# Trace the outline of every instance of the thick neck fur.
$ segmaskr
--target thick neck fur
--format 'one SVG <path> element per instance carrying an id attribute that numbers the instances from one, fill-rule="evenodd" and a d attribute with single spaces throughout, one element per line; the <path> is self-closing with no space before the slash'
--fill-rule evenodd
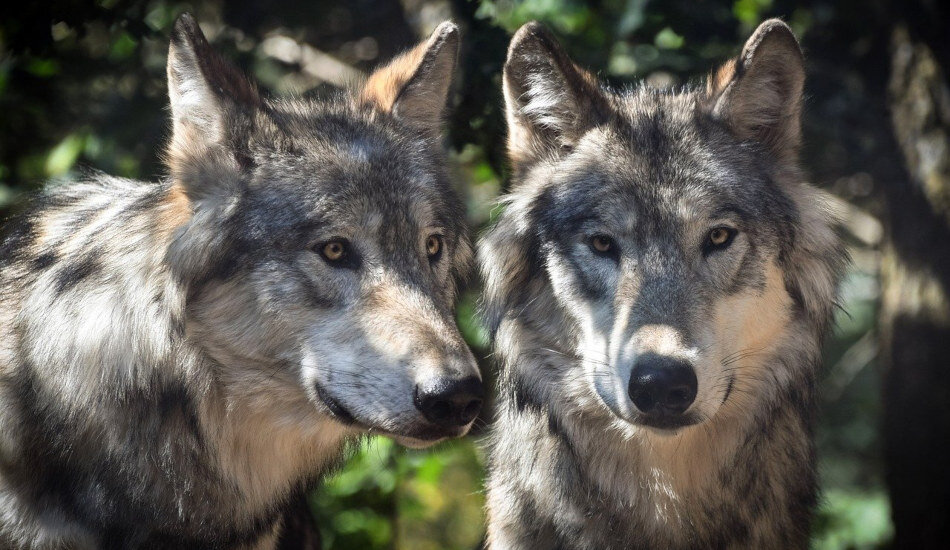
<path id="1" fill-rule="evenodd" d="M 207 335 L 192 320 L 186 284 L 176 279 L 166 261 L 168 247 L 190 215 L 185 197 L 170 184 L 148 184 L 99 176 L 93 180 L 56 191 L 25 221 L 26 228 L 0 273 L 0 340 L 0 432 L 4 454 L 0 475 L 0 540 L 35 549 L 70 544 L 106 545 L 109 537 L 144 543 L 163 532 L 190 533 L 190 543 L 234 546 L 271 534 L 282 504 L 337 460 L 347 434 L 343 427 L 318 414 L 314 406 L 275 379 L 273 366 L 249 360 L 232 362 L 209 351 Z"/>
<path id="2" fill-rule="evenodd" d="M 550 526 L 527 534 L 554 547 L 610 548 L 768 547 L 781 540 L 785 548 L 807 546 L 807 518 L 816 494 L 811 424 L 814 378 L 820 350 L 820 333 L 799 310 L 778 335 L 770 354 L 746 358 L 740 367 L 748 371 L 713 418 L 671 434 L 622 423 L 570 382 L 582 370 L 571 350 L 571 324 L 547 292 L 539 291 L 537 299 L 500 325 L 496 334 L 496 348 L 502 361 L 502 399 L 499 423 L 507 428 L 495 435 L 491 468 L 500 475 L 489 482 L 490 490 L 490 538 L 494 548 L 519 548 L 528 542 L 504 531 L 506 520 Z M 519 454 L 533 457 L 527 480 L 511 482 L 497 479 L 516 467 L 503 463 Z M 511 514 L 495 497 L 538 503 L 544 494 L 556 495 L 550 504 L 526 504 L 519 514 Z M 525 452 L 526 440 L 537 447 Z M 548 477 L 538 472 L 556 472 Z"/>

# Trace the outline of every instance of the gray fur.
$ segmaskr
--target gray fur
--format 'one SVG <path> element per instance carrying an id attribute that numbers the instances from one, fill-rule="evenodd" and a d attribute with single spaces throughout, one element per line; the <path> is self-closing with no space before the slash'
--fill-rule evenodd
<path id="1" fill-rule="evenodd" d="M 504 79 L 509 128 L 509 149 L 515 176 L 501 216 L 479 245 L 479 260 L 486 284 L 484 304 L 500 369 L 498 410 L 490 446 L 488 490 L 489 544 L 492 548 L 652 549 L 693 548 L 806 548 L 816 491 L 812 421 L 821 342 L 829 322 L 845 255 L 819 191 L 804 183 L 797 165 L 803 66 L 797 42 L 785 24 L 773 19 L 757 29 L 740 58 L 711 77 L 708 89 L 658 90 L 642 87 L 618 93 L 602 89 L 591 75 L 575 66 L 544 27 L 532 22 L 517 32 L 510 46 Z M 696 399 L 674 425 L 656 425 L 639 411 L 627 394 L 632 364 L 651 353 L 690 363 L 699 381 Z M 707 247 L 709 231 L 720 226 L 736 231 L 727 248 Z M 599 254 L 591 244 L 598 234 L 613 238 L 612 254 Z"/>
<path id="2" fill-rule="evenodd" d="M 450 430 L 429 423 L 414 405 L 415 386 L 446 378 L 478 376 L 476 365 L 452 319 L 457 286 L 466 276 L 471 254 L 463 209 L 449 181 L 435 116 L 425 128 L 353 93 L 325 101 L 263 98 L 252 84 L 211 50 L 193 19 L 185 15 L 177 22 L 168 61 L 174 135 L 168 149 L 169 179 L 153 184 L 90 173 L 83 182 L 50 188 L 16 221 L 0 247 L 0 545 L 4 548 L 268 548 L 276 545 L 285 506 L 340 460 L 345 443 L 367 433 L 387 434 L 408 445 L 422 446 L 467 432 L 468 425 Z M 435 90 L 447 91 L 458 43 L 455 25 L 444 24 L 424 47 L 427 59 L 443 60 L 414 70 L 412 84 L 437 79 Z M 345 238 L 350 253 L 335 265 L 321 255 L 325 242 Z M 444 243 L 438 257 L 428 255 L 426 241 L 435 233 Z M 446 100 L 425 90 L 430 112 L 441 112 Z"/>

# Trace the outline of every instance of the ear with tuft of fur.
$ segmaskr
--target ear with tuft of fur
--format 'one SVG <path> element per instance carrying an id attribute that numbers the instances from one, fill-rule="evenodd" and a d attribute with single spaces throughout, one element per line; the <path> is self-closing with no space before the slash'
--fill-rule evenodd
<path id="1" fill-rule="evenodd" d="M 521 27 L 514 35 L 510 44 L 504 69 L 503 84 L 509 133 L 508 141 L 509 155 L 515 170 L 519 169 L 545 156 L 555 155 L 574 146 L 586 131 L 607 120 L 610 110 L 609 103 L 595 76 L 577 66 L 567 55 L 552 34 L 541 23 L 531 22 Z"/>
<path id="2" fill-rule="evenodd" d="M 764 144 L 779 160 L 792 161 L 796 160 L 801 138 L 801 108 L 805 75 L 803 54 L 796 38 L 787 24 L 776 18 L 762 23 L 747 41 L 740 56 L 728 62 L 710 76 L 707 85 L 707 100 L 714 116 L 726 122 L 741 139 L 752 139 Z"/>
<path id="3" fill-rule="evenodd" d="M 419 129 L 436 132 L 440 129 L 449 91 L 454 75 L 460 43 L 458 27 L 449 21 L 441 23 L 427 40 L 393 60 L 385 66 L 373 72 L 362 88 L 359 99 L 361 104 L 369 106 L 399 118 Z"/>
<path id="4" fill-rule="evenodd" d="M 206 172 L 217 170 L 240 170 L 244 164 L 243 155 L 233 147 L 237 141 L 233 135 L 237 119 L 248 108 L 261 107 L 262 101 L 254 84 L 213 50 L 193 17 L 185 12 L 177 19 L 172 33 L 167 65 L 168 85 L 173 127 L 172 138 L 168 148 L 167 160 L 173 179 L 184 187 L 186 192 L 192 200 L 214 193 L 229 178 L 215 177 L 203 177 Z"/>

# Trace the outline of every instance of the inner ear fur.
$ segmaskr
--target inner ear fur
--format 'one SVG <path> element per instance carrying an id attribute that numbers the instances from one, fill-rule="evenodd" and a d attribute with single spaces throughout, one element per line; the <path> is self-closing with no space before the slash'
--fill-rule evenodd
<path id="1" fill-rule="evenodd" d="M 503 84 L 509 134 L 508 139 L 509 156 L 515 168 L 519 169 L 545 156 L 556 155 L 573 147 L 585 132 L 608 119 L 610 110 L 609 102 L 596 77 L 573 62 L 549 30 L 538 22 L 530 22 L 521 27 L 511 40 L 504 69 Z"/>
<path id="2" fill-rule="evenodd" d="M 443 22 L 426 40 L 393 60 L 370 75 L 360 93 L 359 99 L 362 104 L 399 118 L 420 129 L 436 131 L 440 128 L 455 70 L 460 42 L 458 27 L 452 22 Z"/>
<path id="3" fill-rule="evenodd" d="M 714 116 L 724 121 L 740 139 L 759 141 L 780 160 L 795 160 L 797 156 L 801 140 L 801 113 L 805 75 L 803 54 L 799 44 L 791 29 L 782 20 L 772 19 L 762 23 L 747 41 L 740 55 L 712 73 L 707 82 L 706 99 Z"/>
<path id="4" fill-rule="evenodd" d="M 195 200 L 227 192 L 229 182 L 235 179 L 227 174 L 242 170 L 245 157 L 241 150 L 239 133 L 262 105 L 262 100 L 256 86 L 239 70 L 213 50 L 193 17 L 187 13 L 180 16 L 176 22 L 171 37 L 167 66 L 168 85 L 172 120 L 172 135 L 167 151 L 166 160 L 173 179 L 182 186 L 190 199 Z"/>

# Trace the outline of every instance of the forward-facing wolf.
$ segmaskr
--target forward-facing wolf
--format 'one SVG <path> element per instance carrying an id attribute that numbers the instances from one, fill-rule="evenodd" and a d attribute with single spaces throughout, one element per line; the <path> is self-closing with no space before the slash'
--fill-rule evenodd
<path id="1" fill-rule="evenodd" d="M 376 73 L 353 95 L 324 101 L 266 99 L 242 74 L 213 52 L 194 20 L 186 14 L 175 25 L 169 53 L 168 75 L 173 131 L 166 155 L 170 177 L 156 184 L 92 175 L 85 182 L 50 189 L 16 222 L 0 253 L 0 548 L 270 548 L 281 538 L 281 515 L 287 505 L 339 459 L 344 442 L 362 433 L 386 434 L 405 444 L 419 446 L 466 433 L 481 404 L 481 384 L 476 365 L 453 320 L 454 295 L 472 257 L 461 204 L 451 187 L 440 142 L 440 120 L 454 70 L 459 42 L 457 27 L 443 23 L 428 40 Z"/>
<path id="2" fill-rule="evenodd" d="M 491 448 L 488 485 L 489 543 L 493 548 L 654 549 L 697 548 L 806 548 L 816 489 L 812 420 L 821 343 L 829 321 L 846 257 L 820 193 L 805 183 L 797 164 L 804 71 L 801 49 L 787 24 L 771 19 L 757 29 L 738 56 L 711 75 L 705 87 L 666 91 L 642 87 L 616 94 L 601 87 L 593 75 L 576 66 L 546 30 L 533 22 L 518 30 L 510 46 L 503 79 L 514 181 L 503 213 L 478 250 L 486 287 L 485 305 L 501 370 L 499 405 Z"/>

